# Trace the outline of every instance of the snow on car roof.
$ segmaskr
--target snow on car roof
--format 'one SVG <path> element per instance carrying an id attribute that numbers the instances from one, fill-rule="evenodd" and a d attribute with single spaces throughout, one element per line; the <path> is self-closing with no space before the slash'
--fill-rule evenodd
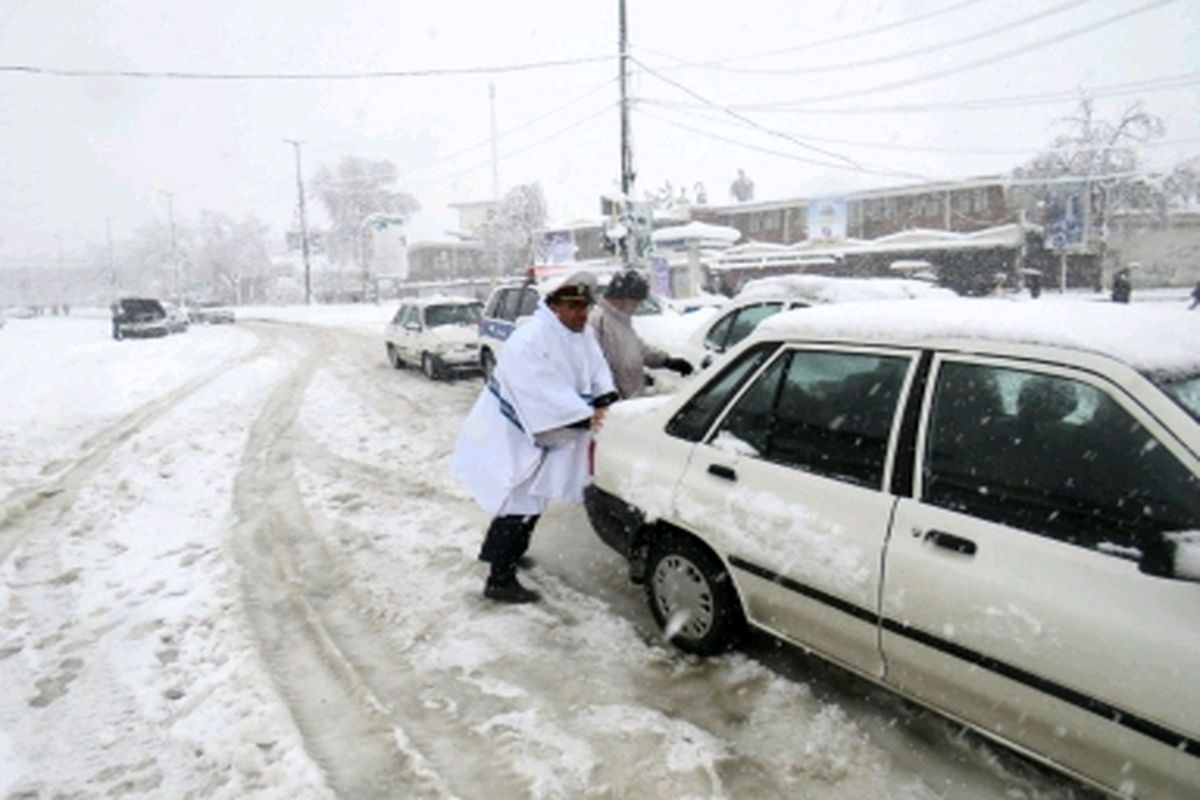
<path id="1" fill-rule="evenodd" d="M 1192 373 L 1200 369 L 1200 314 L 1182 304 L 1165 307 L 1160 303 L 1130 304 L 1059 300 L 1017 301 L 1000 298 L 957 298 L 948 300 L 918 300 L 906 303 L 861 303 L 825 306 L 781 313 L 764 321 L 756 332 L 758 336 L 834 340 L 866 340 L 901 344 L 946 340 L 953 341 L 984 340 L 1063 347 L 1109 355 L 1145 372 Z"/>
<path id="2" fill-rule="evenodd" d="M 815 304 L 857 302 L 876 300 L 930 298 L 951 298 L 957 296 L 951 290 L 918 280 L 899 278 L 858 278 L 818 275 L 781 275 L 749 281 L 736 296 L 735 300 L 791 298 L 805 299 Z"/>

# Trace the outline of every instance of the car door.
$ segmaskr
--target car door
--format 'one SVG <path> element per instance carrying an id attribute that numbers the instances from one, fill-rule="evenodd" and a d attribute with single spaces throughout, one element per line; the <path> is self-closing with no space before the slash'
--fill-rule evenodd
<path id="1" fill-rule="evenodd" d="M 1025 361 L 946 355 L 935 358 L 927 402 L 928 416 L 919 436 L 915 497 L 900 500 L 887 550 L 882 603 L 887 682 L 932 705 L 1041 754 L 1066 767 L 1099 776 L 1109 788 L 1145 796 L 1184 796 L 1200 789 L 1200 585 L 1140 573 L 1137 558 L 1143 541 L 1164 531 L 1200 530 L 1200 493 L 1196 457 L 1121 387 L 1096 373 Z M 1179 775 L 1190 775 L 1191 791 L 1180 790 Z"/>
<path id="2" fill-rule="evenodd" d="M 881 554 L 895 500 L 886 487 L 900 401 L 910 377 L 915 356 L 903 351 L 825 347 L 792 347 L 781 351 L 733 401 L 693 453 L 677 491 L 676 509 L 683 526 L 700 534 L 730 565 L 750 621 L 857 671 L 876 677 L 883 675 L 877 636 Z"/>

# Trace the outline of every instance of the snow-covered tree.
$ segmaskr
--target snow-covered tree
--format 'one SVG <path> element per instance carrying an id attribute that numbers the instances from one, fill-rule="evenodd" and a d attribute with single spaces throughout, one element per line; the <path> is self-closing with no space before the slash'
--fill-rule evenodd
<path id="1" fill-rule="evenodd" d="M 389 160 L 371 160 L 354 157 L 345 157 L 333 169 L 322 164 L 312 181 L 312 186 L 324 205 L 331 221 L 327 242 L 327 250 L 332 261 L 339 263 L 354 262 L 358 260 L 364 237 L 363 224 L 370 215 L 380 213 L 406 220 L 420 208 L 418 201 L 409 194 L 395 189 L 399 179 L 399 169 Z"/>
<path id="2" fill-rule="evenodd" d="M 1041 219 L 1040 211 L 1053 191 L 1067 179 L 1074 179 L 1085 186 L 1087 207 L 1090 217 L 1090 246 L 1102 250 L 1107 219 L 1113 212 L 1127 210 L 1151 211 L 1160 207 L 1163 195 L 1158 182 L 1144 176 L 1140 146 L 1165 134 L 1165 126 L 1160 118 L 1147 112 L 1139 102 L 1128 106 L 1114 119 L 1103 119 L 1097 115 L 1093 100 L 1085 95 L 1074 113 L 1056 122 L 1065 131 L 1054 138 L 1049 147 L 1013 171 L 1016 199 L 1035 222 Z"/>
<path id="3" fill-rule="evenodd" d="M 267 242 L 268 227 L 252 215 L 238 222 L 221 212 L 202 211 L 195 235 L 196 243 L 190 277 L 192 281 L 207 284 L 207 292 L 225 300 L 241 302 L 246 299 L 261 299 L 243 297 L 243 291 L 247 282 L 265 276 L 270 264 Z"/>
<path id="4" fill-rule="evenodd" d="M 486 225 L 483 232 L 485 245 L 486 262 L 494 267 L 497 274 L 509 274 L 523 271 L 544 256 L 543 242 L 547 215 L 545 196 L 538 183 L 519 185 L 510 190 L 501 201 L 493 217 Z"/>

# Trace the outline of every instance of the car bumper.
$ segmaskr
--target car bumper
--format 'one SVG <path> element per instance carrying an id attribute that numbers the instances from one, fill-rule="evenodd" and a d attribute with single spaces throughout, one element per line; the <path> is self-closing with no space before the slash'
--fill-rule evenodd
<path id="1" fill-rule="evenodd" d="M 599 537 L 604 543 L 627 559 L 631 559 L 639 533 L 645 527 L 645 517 L 640 510 L 617 497 L 592 484 L 584 489 L 584 504 L 589 520 Z"/>
<path id="2" fill-rule="evenodd" d="M 467 372 L 478 371 L 480 367 L 478 348 L 470 349 L 459 349 L 436 354 L 439 363 L 444 371 Z"/>
<path id="3" fill-rule="evenodd" d="M 120 326 L 121 334 L 126 337 L 137 338 L 150 338 L 167 336 L 170 332 L 170 328 L 165 324 L 125 324 Z"/>

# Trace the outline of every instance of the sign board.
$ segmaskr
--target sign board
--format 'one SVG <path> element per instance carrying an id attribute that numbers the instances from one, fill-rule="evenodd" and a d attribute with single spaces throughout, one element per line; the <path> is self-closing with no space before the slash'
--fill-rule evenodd
<path id="1" fill-rule="evenodd" d="M 1085 183 L 1072 183 L 1051 187 L 1046 196 L 1043 221 L 1045 241 L 1047 246 L 1060 251 L 1083 248 L 1086 222 L 1086 205 Z"/>
<path id="2" fill-rule="evenodd" d="M 807 219 L 808 225 L 807 237 L 811 242 L 828 242 L 845 240 L 847 233 L 847 210 L 845 197 L 826 197 L 814 199 L 809 203 Z"/>

